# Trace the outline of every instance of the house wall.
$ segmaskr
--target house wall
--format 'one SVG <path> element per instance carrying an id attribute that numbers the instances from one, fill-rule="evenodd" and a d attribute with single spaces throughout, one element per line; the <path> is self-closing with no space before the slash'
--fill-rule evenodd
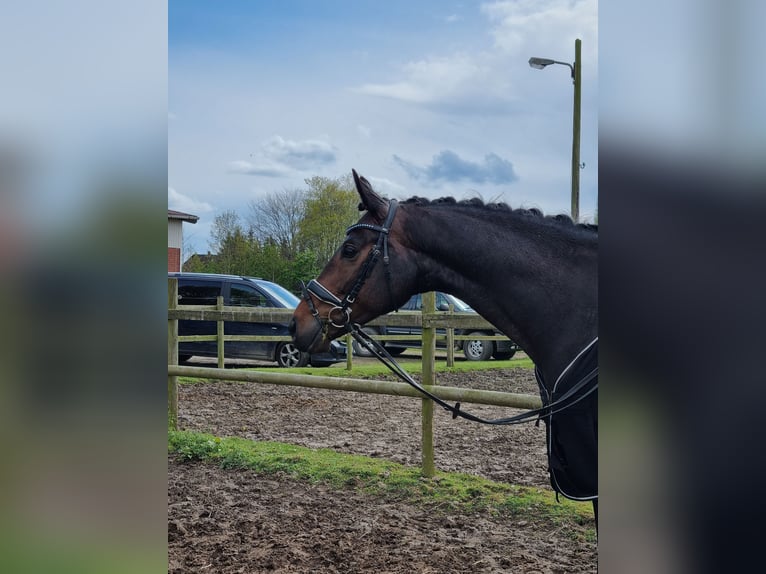
<path id="1" fill-rule="evenodd" d="M 168 247 L 178 248 L 182 248 L 183 241 L 182 226 L 182 220 L 172 219 L 168 219 Z"/>
<path id="2" fill-rule="evenodd" d="M 182 220 L 168 219 L 168 272 L 177 272 L 181 271 L 181 259 L 182 255 L 181 251 L 183 242 L 182 225 Z"/>
<path id="3" fill-rule="evenodd" d="M 168 247 L 168 272 L 181 272 L 181 250 L 178 248 L 174 248 Z"/>

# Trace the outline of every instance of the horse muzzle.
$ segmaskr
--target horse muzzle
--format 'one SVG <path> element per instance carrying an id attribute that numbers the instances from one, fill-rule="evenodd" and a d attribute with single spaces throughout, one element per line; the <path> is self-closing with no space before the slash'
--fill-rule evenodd
<path id="1" fill-rule="evenodd" d="M 329 351 L 331 339 L 327 336 L 326 331 L 321 322 L 315 321 L 309 314 L 308 318 L 299 316 L 299 308 L 287 326 L 294 343 L 298 349 L 304 352 L 318 353 Z"/>

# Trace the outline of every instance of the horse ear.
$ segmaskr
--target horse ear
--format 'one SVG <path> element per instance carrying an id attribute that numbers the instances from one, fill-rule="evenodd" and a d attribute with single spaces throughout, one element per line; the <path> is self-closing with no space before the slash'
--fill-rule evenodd
<path id="1" fill-rule="evenodd" d="M 388 201 L 379 196 L 373 189 L 371 185 L 367 179 L 360 175 L 354 170 L 352 170 L 353 175 L 357 191 L 361 199 L 361 202 L 359 207 L 360 211 L 365 209 L 372 214 L 383 220 L 388 210 Z"/>

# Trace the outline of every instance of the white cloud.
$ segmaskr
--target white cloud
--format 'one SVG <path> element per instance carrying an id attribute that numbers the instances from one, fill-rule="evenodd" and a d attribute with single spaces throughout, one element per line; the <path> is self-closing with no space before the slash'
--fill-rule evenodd
<path id="1" fill-rule="evenodd" d="M 355 90 L 359 93 L 395 99 L 417 104 L 434 105 L 445 105 L 453 107 L 485 107 L 489 104 L 497 105 L 498 102 L 508 98 L 505 81 L 494 78 L 495 73 L 490 57 L 458 53 L 445 57 L 433 57 L 408 63 L 403 68 L 404 80 L 389 83 L 365 84 Z"/>
<path id="2" fill-rule="evenodd" d="M 367 178 L 372 185 L 375 191 L 388 197 L 392 197 L 396 195 L 400 196 L 408 191 L 405 187 L 394 182 L 389 179 L 385 178 L 371 176 Z"/>
<path id="3" fill-rule="evenodd" d="M 263 143 L 257 152 L 250 154 L 253 160 L 236 160 L 228 163 L 228 172 L 233 173 L 271 177 L 280 177 L 289 175 L 293 171 L 304 171 L 313 170 L 336 162 L 337 156 L 337 149 L 327 141 L 310 139 L 296 141 L 285 139 L 278 134 Z"/>
<path id="4" fill-rule="evenodd" d="M 235 173 L 247 175 L 256 175 L 268 177 L 280 177 L 290 174 L 289 170 L 284 166 L 273 162 L 261 160 L 255 163 L 243 160 L 229 161 L 227 171 L 230 173 Z"/>
<path id="5" fill-rule="evenodd" d="M 357 93 L 394 99 L 444 110 L 465 113 L 510 112 L 524 89 L 524 83 L 517 81 L 521 74 L 528 72 L 528 58 L 534 55 L 562 60 L 574 60 L 574 39 L 583 39 L 583 61 L 588 61 L 587 73 L 595 76 L 597 68 L 597 0 L 515 0 L 511 2 L 498 2 L 481 5 L 481 11 L 489 21 L 493 45 L 489 50 L 433 56 L 403 64 L 399 78 L 389 82 L 365 84 L 354 89 Z"/>
<path id="6" fill-rule="evenodd" d="M 482 5 L 481 10 L 489 19 L 492 26 L 491 32 L 497 49 L 507 54 L 526 56 L 525 63 L 531 55 L 562 60 L 573 60 L 573 45 L 576 38 L 583 39 L 583 59 L 588 61 L 594 71 L 597 67 L 598 43 L 598 0 L 515 0 L 498 2 Z M 541 53 L 527 53 L 541 49 Z"/>
<path id="7" fill-rule="evenodd" d="M 335 162 L 336 158 L 336 150 L 331 144 L 325 141 L 308 139 L 299 141 L 287 140 L 276 134 L 262 146 L 262 153 L 268 158 L 276 162 L 301 170 Z"/>
<path id="8" fill-rule="evenodd" d="M 192 198 L 179 192 L 172 187 L 168 187 L 168 208 L 179 211 L 196 215 L 201 213 L 205 213 L 213 211 L 213 207 L 208 203 L 203 201 L 199 201 Z"/>

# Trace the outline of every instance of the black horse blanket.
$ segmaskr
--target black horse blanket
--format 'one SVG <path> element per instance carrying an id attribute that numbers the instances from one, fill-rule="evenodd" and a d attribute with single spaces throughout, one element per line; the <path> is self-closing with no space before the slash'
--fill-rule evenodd
<path id="1" fill-rule="evenodd" d="M 585 397 L 563 410 L 543 418 L 546 425 L 546 438 L 551 486 L 557 492 L 570 499 L 581 501 L 598 499 L 598 471 L 597 424 L 598 420 L 597 377 L 597 370 L 595 378 L 578 391 L 572 398 Z M 598 367 L 598 338 L 580 353 L 567 367 L 558 378 L 550 391 L 538 370 L 535 371 L 542 401 L 545 407 L 554 402 L 590 373 Z"/>

